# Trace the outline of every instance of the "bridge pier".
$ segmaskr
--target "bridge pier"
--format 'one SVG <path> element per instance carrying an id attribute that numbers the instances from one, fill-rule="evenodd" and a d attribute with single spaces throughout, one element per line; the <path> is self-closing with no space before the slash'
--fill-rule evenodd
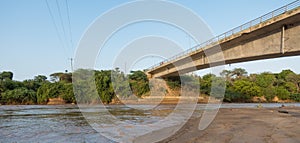
<path id="1" fill-rule="evenodd" d="M 286 25 L 284 25 L 282 26 L 281 39 L 281 53 L 284 54 L 285 52 L 284 48 L 285 46 L 285 29 Z"/>

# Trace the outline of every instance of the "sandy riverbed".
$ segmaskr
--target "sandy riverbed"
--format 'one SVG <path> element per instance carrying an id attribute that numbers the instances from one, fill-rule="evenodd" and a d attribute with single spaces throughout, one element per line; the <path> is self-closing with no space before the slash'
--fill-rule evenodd
<path id="1" fill-rule="evenodd" d="M 198 129 L 199 118 L 191 118 L 177 133 L 166 139 L 160 142 L 163 143 L 195 143 L 202 142 L 221 143 L 225 142 L 240 143 L 244 142 L 253 143 L 261 143 L 265 142 L 270 143 L 300 143 L 300 107 L 286 107 L 284 108 L 277 108 L 245 109 L 221 109 L 212 123 L 206 130 L 200 131 Z M 288 111 L 288 114 L 284 113 L 278 113 L 279 109 L 281 111 Z"/>

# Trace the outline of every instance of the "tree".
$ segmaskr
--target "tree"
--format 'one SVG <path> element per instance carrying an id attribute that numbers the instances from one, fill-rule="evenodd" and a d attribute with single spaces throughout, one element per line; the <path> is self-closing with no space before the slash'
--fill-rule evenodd
<path id="1" fill-rule="evenodd" d="M 283 82 L 285 83 L 281 86 L 284 86 L 285 90 L 286 89 L 291 93 L 297 93 L 297 87 L 294 83 L 290 82 Z"/>
<path id="2" fill-rule="evenodd" d="M 48 102 L 49 98 L 57 98 L 59 95 L 60 87 L 59 83 L 45 83 L 47 84 L 43 84 L 37 91 L 37 103 L 42 104 L 46 104 Z"/>
<path id="3" fill-rule="evenodd" d="M 271 86 L 273 86 L 273 85 L 275 81 L 276 80 L 274 75 L 270 73 L 266 72 L 261 74 L 260 74 L 256 76 L 256 81 L 255 81 L 258 86 L 263 88 L 267 88 Z"/>
<path id="4" fill-rule="evenodd" d="M 99 95 L 102 102 L 105 103 L 109 103 L 111 102 L 114 97 L 115 99 L 115 94 L 112 82 L 111 81 L 111 72 L 113 71 L 108 70 L 106 71 L 96 71 L 95 73 L 95 77 L 96 87 L 98 94 Z"/>
<path id="5" fill-rule="evenodd" d="M 231 87 L 227 89 L 225 93 L 225 95 L 223 101 L 228 102 L 247 102 L 251 100 L 251 97 L 246 95 L 244 95 L 239 92 L 234 91 Z"/>
<path id="6" fill-rule="evenodd" d="M 60 81 L 60 78 L 63 73 L 59 72 L 58 73 L 54 73 L 50 74 L 50 78 L 52 82 L 56 82 Z"/>
<path id="7" fill-rule="evenodd" d="M 173 77 L 174 76 L 166 78 L 166 82 L 169 88 L 173 90 L 179 89 L 181 86 L 181 81 L 179 76 L 175 76 Z"/>
<path id="8" fill-rule="evenodd" d="M 231 81 L 232 73 L 232 71 L 228 70 L 224 70 L 219 74 L 224 77 L 225 77 L 227 81 Z"/>
<path id="9" fill-rule="evenodd" d="M 261 94 L 264 95 L 267 100 L 268 101 L 272 101 L 272 100 L 275 96 L 276 95 L 276 91 L 274 86 L 276 79 L 274 74 L 266 72 L 259 74 L 256 76 L 256 80 L 255 81 L 256 85 L 258 85 L 261 91 Z"/>
<path id="10" fill-rule="evenodd" d="M 43 75 L 39 75 L 34 77 L 34 81 L 40 83 L 46 82 L 47 78 L 47 77 Z"/>
<path id="11" fill-rule="evenodd" d="M 138 70 L 140 71 L 130 71 L 129 79 L 131 80 L 140 81 L 148 81 L 147 75 L 142 71 Z"/>
<path id="12" fill-rule="evenodd" d="M 64 90 L 60 93 L 60 97 L 67 103 L 76 103 L 76 101 L 73 90 L 73 85 L 70 83 L 63 83 L 63 87 L 62 90 Z"/>
<path id="13" fill-rule="evenodd" d="M 40 86 L 45 83 L 50 82 L 46 80 L 47 78 L 48 77 L 41 75 L 37 75 L 39 76 L 35 76 L 34 79 L 31 79 L 25 80 L 22 82 L 23 86 L 27 88 L 27 89 L 31 89 L 35 91 L 37 91 Z"/>
<path id="14" fill-rule="evenodd" d="M 34 90 L 29 90 L 23 87 L 19 88 L 17 88 L 12 90 L 8 90 L 1 94 L 2 96 L 1 100 L 1 104 L 32 104 L 36 103 L 36 92 L 32 91 Z"/>
<path id="15" fill-rule="evenodd" d="M 291 100 L 298 102 L 300 102 L 300 94 L 298 93 L 294 93 L 296 94 L 291 94 L 290 97 Z"/>
<path id="16" fill-rule="evenodd" d="M 57 82 L 53 83 L 44 83 L 37 91 L 37 103 L 41 104 L 45 104 L 48 102 L 49 98 L 57 98 L 59 97 L 65 100 L 66 103 L 75 103 L 75 97 L 73 91 L 73 87 L 71 83 Z"/>
<path id="17" fill-rule="evenodd" d="M 51 81 L 56 82 L 63 81 L 64 82 L 71 83 L 72 81 L 72 73 L 67 73 L 57 72 L 59 73 L 54 73 L 50 75 Z"/>
<path id="18" fill-rule="evenodd" d="M 297 88 L 297 92 L 299 92 L 300 84 L 300 75 L 298 75 L 294 73 L 290 73 L 286 76 L 286 80 L 289 82 L 295 83 L 294 84 L 296 87 Z"/>
<path id="19" fill-rule="evenodd" d="M 140 97 L 141 96 L 145 94 L 150 91 L 149 82 L 149 81 L 146 74 L 144 72 L 140 71 L 131 71 L 130 75 L 129 76 L 130 82 L 130 86 L 134 94 Z"/>
<path id="20" fill-rule="evenodd" d="M 289 70 L 282 70 L 277 76 L 277 78 L 282 80 L 287 81 L 287 76 L 290 74 L 296 74 L 294 72 L 288 69 Z"/>
<path id="21" fill-rule="evenodd" d="M 2 71 L 4 72 L 0 73 L 0 80 L 12 80 L 13 78 L 13 73 L 9 71 Z"/>
<path id="22" fill-rule="evenodd" d="M 8 90 L 12 90 L 19 87 L 22 87 L 22 83 L 18 81 L 14 81 L 9 79 L 5 79 L 7 80 L 1 81 L 2 87 L 3 85 L 3 89 L 4 91 Z"/>
<path id="23" fill-rule="evenodd" d="M 252 97 L 257 96 L 261 96 L 261 92 L 260 87 L 259 87 L 254 83 L 248 80 L 244 79 L 242 80 L 236 80 L 233 85 L 233 88 L 235 92 L 238 92 L 242 94 L 243 95 Z"/>
<path id="24" fill-rule="evenodd" d="M 203 94 L 209 95 L 211 91 L 211 89 L 213 78 L 216 78 L 216 75 L 212 74 L 207 74 L 203 76 L 201 81 L 200 82 L 200 92 Z"/>
<path id="25" fill-rule="evenodd" d="M 1 81 L 0 82 L 0 95 L 1 97 L 1 93 L 4 92 L 5 88 Z"/>
<path id="26" fill-rule="evenodd" d="M 282 86 L 278 87 L 276 89 L 276 94 L 278 98 L 282 100 L 286 100 L 289 99 L 290 94 L 286 88 Z"/>
<path id="27" fill-rule="evenodd" d="M 286 81 L 280 78 L 277 78 L 279 77 L 275 75 L 275 77 L 276 77 L 274 82 L 274 86 L 278 87 L 279 86 L 284 86 L 286 82 Z"/>
<path id="28" fill-rule="evenodd" d="M 238 79 L 241 79 L 239 78 L 243 77 L 247 75 L 247 71 L 245 69 L 239 68 L 235 68 L 235 69 L 231 71 L 232 76 L 234 76 Z"/>
<path id="29" fill-rule="evenodd" d="M 260 88 L 262 93 L 263 96 L 264 94 L 264 97 L 268 100 L 266 101 L 272 102 L 272 101 L 274 98 L 276 94 L 276 88 L 273 86 L 271 86 L 267 88 Z"/>
<path id="30" fill-rule="evenodd" d="M 127 98 L 131 96 L 132 94 L 130 86 L 129 79 L 125 76 L 126 75 L 117 68 L 115 70 L 111 71 L 111 80 L 113 88 L 114 91 L 117 96 L 117 97 L 122 98 Z M 138 79 L 141 77 L 134 77 Z"/>
<path id="31" fill-rule="evenodd" d="M 62 81 L 68 83 L 72 83 L 72 73 L 65 73 L 60 76 L 60 81 Z"/>

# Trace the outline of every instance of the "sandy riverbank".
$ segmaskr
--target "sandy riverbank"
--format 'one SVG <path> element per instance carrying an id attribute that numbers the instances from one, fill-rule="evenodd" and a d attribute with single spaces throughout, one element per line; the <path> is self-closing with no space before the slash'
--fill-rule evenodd
<path id="1" fill-rule="evenodd" d="M 286 107 L 284 108 L 278 108 L 246 109 L 221 109 L 212 123 L 206 130 L 200 131 L 198 129 L 199 118 L 193 118 L 188 121 L 177 133 L 166 139 L 160 142 L 163 143 L 196 143 L 200 142 L 223 143 L 231 142 L 234 143 L 240 143 L 245 142 L 252 143 L 300 143 L 300 107 Z M 288 111 L 288 114 L 284 113 L 279 113 L 278 111 Z"/>

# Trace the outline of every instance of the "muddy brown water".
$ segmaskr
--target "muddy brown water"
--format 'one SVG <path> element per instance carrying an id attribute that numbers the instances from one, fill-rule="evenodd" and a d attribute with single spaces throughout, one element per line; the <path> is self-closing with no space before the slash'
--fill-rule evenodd
<path id="1" fill-rule="evenodd" d="M 89 123 L 86 121 L 81 112 L 76 105 L 0 105 L 0 142 L 6 143 L 13 142 L 115 142 L 106 138 L 91 127 Z M 110 113 L 121 120 L 131 122 L 146 123 L 159 121 L 173 111 L 175 105 L 162 105 L 151 110 L 141 110 L 133 109 L 123 105 L 111 105 L 106 108 L 109 109 Z M 256 108 L 257 104 L 222 104 L 221 108 Z M 198 104 L 196 109 L 200 114 L 206 106 L 202 104 Z M 279 104 L 262 104 L 263 107 L 269 107 L 269 108 L 282 106 Z M 285 106 L 300 106 L 300 103 L 290 103 Z M 93 113 L 93 109 L 88 109 L 84 111 Z M 134 105 L 142 108 L 148 105 Z"/>

